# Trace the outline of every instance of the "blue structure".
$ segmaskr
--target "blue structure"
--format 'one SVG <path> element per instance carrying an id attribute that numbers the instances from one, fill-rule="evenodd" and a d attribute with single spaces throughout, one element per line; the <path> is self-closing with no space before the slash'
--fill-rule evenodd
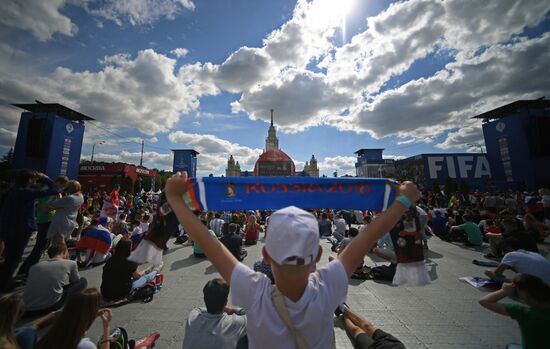
<path id="1" fill-rule="evenodd" d="M 415 182 L 420 185 L 423 190 L 432 190 L 435 180 L 442 189 L 448 177 L 458 184 L 462 180 L 472 189 L 484 189 L 491 183 L 492 175 L 490 164 L 485 154 L 459 153 L 444 153 L 440 154 L 422 154 L 396 161 L 395 165 L 398 178 L 410 180 Z"/>
<path id="2" fill-rule="evenodd" d="M 543 99 L 536 100 L 520 100 L 473 117 L 483 120 L 483 130 L 487 154 L 492 171 L 494 183 L 499 189 L 528 190 L 533 191 L 542 187 L 550 187 L 550 101 Z"/>
<path id="3" fill-rule="evenodd" d="M 12 166 L 14 168 L 31 168 L 42 172 L 53 178 L 60 176 L 67 176 L 71 179 L 76 179 L 78 175 L 84 130 L 84 121 L 94 119 L 57 103 L 47 104 L 39 103 L 33 104 L 13 104 L 27 111 L 22 113 L 17 135 Z"/>
<path id="4" fill-rule="evenodd" d="M 191 179 L 196 177 L 197 164 L 197 160 L 196 155 L 200 154 L 192 149 L 172 149 L 174 154 L 173 167 L 173 173 L 186 171 Z"/>
<path id="5" fill-rule="evenodd" d="M 392 177 L 395 171 L 394 164 L 394 160 L 390 159 L 383 159 L 382 153 L 384 149 L 380 148 L 373 148 L 367 149 L 363 148 L 356 151 L 357 157 L 357 162 L 355 163 L 356 173 L 356 177 L 367 177 L 371 178 Z"/>

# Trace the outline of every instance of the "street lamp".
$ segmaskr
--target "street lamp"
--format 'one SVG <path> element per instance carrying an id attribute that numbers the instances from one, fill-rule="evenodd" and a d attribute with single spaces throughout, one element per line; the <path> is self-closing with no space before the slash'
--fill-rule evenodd
<path id="1" fill-rule="evenodd" d="M 94 155 L 95 149 L 96 144 L 103 144 L 106 142 L 104 141 L 101 141 L 93 143 L 91 158 L 91 163 L 93 164 L 94 159 Z"/>
<path id="2" fill-rule="evenodd" d="M 479 143 L 467 143 L 466 145 L 471 147 L 473 146 L 477 147 L 478 146 L 480 150 L 480 153 L 483 154 L 483 149 L 481 144 Z"/>

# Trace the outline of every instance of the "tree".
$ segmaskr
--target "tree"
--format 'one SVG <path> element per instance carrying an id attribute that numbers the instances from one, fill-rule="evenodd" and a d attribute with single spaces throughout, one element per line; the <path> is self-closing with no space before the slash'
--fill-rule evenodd
<path id="1" fill-rule="evenodd" d="M 133 190 L 132 192 L 137 194 L 141 193 L 142 187 L 142 181 L 141 177 L 137 177 L 139 178 L 135 181 Z"/>
<path id="2" fill-rule="evenodd" d="M 434 180 L 432 184 L 432 191 L 435 193 L 441 193 L 441 189 L 438 181 L 436 180 Z"/>
<path id="3" fill-rule="evenodd" d="M 460 188 L 459 189 L 461 193 L 464 197 L 468 197 L 470 190 L 470 189 L 465 179 L 461 179 L 459 184 Z"/>
<path id="4" fill-rule="evenodd" d="M 127 176 L 128 177 L 124 177 L 121 188 L 123 192 L 130 193 L 134 193 L 134 182 L 133 182 L 131 177 Z"/>
<path id="5" fill-rule="evenodd" d="M 445 195 L 449 196 L 456 192 L 457 188 L 456 182 L 451 178 L 448 176 L 447 176 L 444 187 Z"/>
<path id="6" fill-rule="evenodd" d="M 110 184 L 111 188 L 114 188 L 115 185 L 120 185 L 121 179 L 121 177 L 117 175 L 115 175 L 110 178 Z"/>
<path id="7" fill-rule="evenodd" d="M 10 148 L 8 152 L 2 156 L 2 158 L 0 161 L 0 170 L 2 171 L 6 171 L 10 169 L 13 158 L 13 148 Z"/>
<path id="8" fill-rule="evenodd" d="M 142 188 L 146 191 L 148 192 L 151 190 L 153 183 L 153 178 L 151 177 L 141 177 L 142 181 L 141 179 Z"/>

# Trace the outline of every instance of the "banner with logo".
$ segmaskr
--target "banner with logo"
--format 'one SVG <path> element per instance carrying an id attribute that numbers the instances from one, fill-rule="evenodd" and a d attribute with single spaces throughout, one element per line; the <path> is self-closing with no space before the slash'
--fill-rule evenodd
<path id="1" fill-rule="evenodd" d="M 193 185 L 183 198 L 190 209 L 195 210 L 226 211 L 256 209 L 278 209 L 292 205 L 305 209 L 355 209 L 360 210 L 383 211 L 393 202 L 395 194 L 389 180 L 380 178 L 324 178 L 302 177 L 201 177 L 189 179 Z"/>

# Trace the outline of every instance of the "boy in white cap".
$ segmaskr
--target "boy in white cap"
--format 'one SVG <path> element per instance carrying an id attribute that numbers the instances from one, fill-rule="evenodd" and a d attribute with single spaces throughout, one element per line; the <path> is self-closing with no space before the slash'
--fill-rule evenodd
<path id="1" fill-rule="evenodd" d="M 397 200 L 379 218 L 357 236 L 335 260 L 316 270 L 316 263 L 321 257 L 322 249 L 319 243 L 319 233 L 317 220 L 312 214 L 292 206 L 274 212 L 271 216 L 265 245 L 262 251 L 265 262 L 271 264 L 275 282 L 274 286 L 265 274 L 255 272 L 237 260 L 216 237 L 210 236 L 206 228 L 187 207 L 183 200 L 183 195 L 189 187 L 186 173 L 179 173 L 167 181 L 165 192 L 168 201 L 180 222 L 192 239 L 201 246 L 205 254 L 231 287 L 232 303 L 247 309 L 247 331 L 250 348 L 330 348 L 334 346 L 333 310 L 343 302 L 347 293 L 348 279 L 367 252 L 381 236 L 394 226 L 406 210 L 420 198 L 420 193 L 413 183 L 405 182 L 399 186 Z"/>

